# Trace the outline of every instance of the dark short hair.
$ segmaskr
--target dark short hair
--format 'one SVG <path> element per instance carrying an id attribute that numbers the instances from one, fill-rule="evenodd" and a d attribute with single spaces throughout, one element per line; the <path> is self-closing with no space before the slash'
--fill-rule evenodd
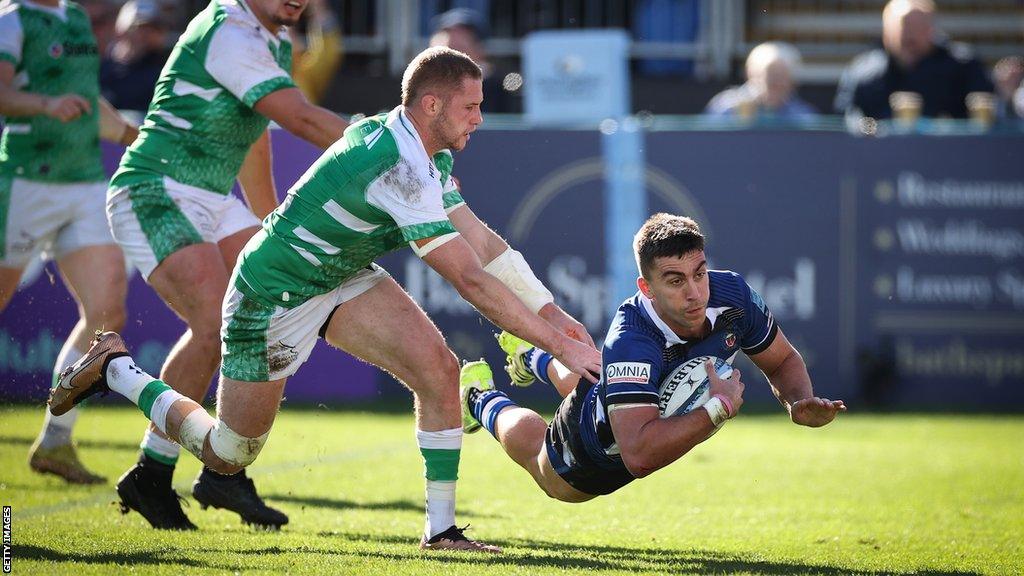
<path id="1" fill-rule="evenodd" d="M 634 253 L 641 275 L 649 280 L 649 273 L 653 266 L 655 259 L 661 257 L 680 257 L 688 253 L 704 249 L 705 239 L 697 223 L 692 218 L 663 213 L 657 213 L 650 217 L 642 226 L 635 236 L 633 245 Z"/>
<path id="2" fill-rule="evenodd" d="M 461 52 L 441 45 L 425 49 L 415 57 L 405 70 L 402 81 L 402 104 L 409 107 L 425 94 L 435 90 L 443 94 L 457 89 L 465 78 L 482 79 L 482 70 L 469 56 Z"/>

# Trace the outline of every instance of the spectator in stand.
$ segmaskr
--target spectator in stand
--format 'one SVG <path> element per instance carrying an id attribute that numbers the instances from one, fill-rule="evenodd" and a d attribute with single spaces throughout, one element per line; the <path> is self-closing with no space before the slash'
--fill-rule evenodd
<path id="1" fill-rule="evenodd" d="M 812 119 L 816 114 L 815 109 L 796 94 L 796 78 L 801 66 L 801 57 L 796 47 L 780 42 L 766 42 L 755 47 L 748 56 L 745 67 L 747 79 L 745 84 L 729 88 L 712 98 L 705 111 L 708 115 L 746 119 L 794 121 Z"/>
<path id="2" fill-rule="evenodd" d="M 311 0 L 304 14 L 305 35 L 297 27 L 289 28 L 293 53 L 293 80 L 310 102 L 319 105 L 343 59 L 342 40 L 337 19 L 329 4 L 324 0 Z"/>
<path id="3" fill-rule="evenodd" d="M 484 40 L 488 33 L 488 27 L 482 15 L 475 10 L 467 8 L 455 8 L 438 15 L 433 21 L 434 32 L 430 40 L 430 46 L 444 46 L 465 53 L 479 65 L 483 73 L 483 101 L 480 110 L 485 113 L 509 113 L 517 111 L 517 103 L 512 93 L 520 88 L 521 81 L 510 81 L 509 90 L 503 86 L 505 74 L 498 72 L 488 58 L 484 44 Z"/>
<path id="4" fill-rule="evenodd" d="M 993 70 L 993 76 L 997 95 L 996 115 L 999 120 L 1018 120 L 1022 118 L 1024 110 L 1015 110 L 1014 105 L 1015 96 L 1019 94 L 1024 95 L 1024 57 L 1017 56 L 1003 58 L 997 62 Z"/>
<path id="5" fill-rule="evenodd" d="M 973 55 L 969 45 L 947 41 L 937 33 L 934 23 L 936 10 L 932 0 L 890 0 L 883 10 L 883 47 L 859 55 L 845 71 L 840 82 L 835 102 L 835 109 L 853 119 L 864 116 L 879 119 L 891 119 L 890 95 L 896 92 L 917 93 L 921 99 L 920 115 L 928 118 L 947 117 L 962 119 L 970 117 L 965 98 L 972 92 L 993 92 L 994 88 L 983 66 Z"/>
<path id="6" fill-rule="evenodd" d="M 120 9 L 115 26 L 116 39 L 101 62 L 100 79 L 102 95 L 118 110 L 146 111 L 153 97 L 155 85 L 169 54 L 168 46 L 169 30 L 162 17 L 161 7 L 153 0 L 130 0 Z"/>
<path id="7" fill-rule="evenodd" d="M 85 10 L 90 19 L 93 33 L 96 38 L 98 51 L 101 56 L 106 53 L 115 36 L 115 23 L 118 12 L 119 3 L 114 0 L 80 0 L 79 3 Z"/>

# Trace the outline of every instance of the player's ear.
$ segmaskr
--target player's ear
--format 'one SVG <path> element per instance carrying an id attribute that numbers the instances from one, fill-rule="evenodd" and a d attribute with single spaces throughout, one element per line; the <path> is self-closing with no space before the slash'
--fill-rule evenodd
<path id="1" fill-rule="evenodd" d="M 424 111 L 430 116 L 435 116 L 441 111 L 441 101 L 436 95 L 427 93 L 421 99 L 421 105 Z"/>
<path id="2" fill-rule="evenodd" d="M 638 288 L 643 295 L 649 299 L 653 299 L 653 294 L 651 290 L 650 285 L 644 277 L 641 276 L 637 278 L 637 284 Z"/>

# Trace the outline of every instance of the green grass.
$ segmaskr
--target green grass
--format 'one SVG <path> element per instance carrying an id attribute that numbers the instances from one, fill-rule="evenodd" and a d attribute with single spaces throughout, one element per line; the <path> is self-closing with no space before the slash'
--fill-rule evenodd
<path id="1" fill-rule="evenodd" d="M 792 426 L 782 415 L 743 416 L 677 463 L 610 496 L 572 506 L 547 499 L 485 433 L 465 437 L 459 488 L 459 521 L 472 523 L 471 535 L 506 547 L 501 557 L 421 553 L 416 546 L 422 525 L 422 468 L 409 415 L 285 410 L 251 474 L 268 500 L 291 514 L 291 523 L 279 534 L 246 529 L 231 513 L 185 508 L 201 531 L 187 534 L 152 531 L 137 514 L 119 515 L 112 483 L 134 460 L 145 420 L 132 408 L 85 409 L 76 432 L 83 460 L 111 479 L 107 486 L 82 488 L 28 471 L 26 452 L 42 421 L 42 408 L 0 407 L 0 503 L 13 505 L 14 574 L 106 574 L 127 570 L 140 574 L 262 573 L 495 575 L 516 574 L 732 573 L 755 574 L 1021 574 L 1024 568 L 1024 418 L 1004 416 L 845 416 L 828 428 L 812 430 Z M 195 459 L 183 454 L 175 485 L 184 494 L 198 469 Z"/>

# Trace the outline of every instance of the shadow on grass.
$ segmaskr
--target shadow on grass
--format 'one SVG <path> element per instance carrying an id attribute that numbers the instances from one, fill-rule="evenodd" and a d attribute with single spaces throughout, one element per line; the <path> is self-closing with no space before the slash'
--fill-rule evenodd
<path id="1" fill-rule="evenodd" d="M 157 551 L 151 550 L 132 552 L 84 552 L 62 551 L 31 545 L 21 544 L 14 549 L 14 560 L 39 560 L 49 562 L 71 562 L 91 564 L 113 564 L 133 566 L 145 565 L 158 566 L 174 565 L 208 569 L 233 571 L 237 570 L 235 566 L 198 561 L 192 559 L 175 556 L 175 550 Z"/>
<path id="2" fill-rule="evenodd" d="M 268 500 L 283 503 L 300 504 L 303 508 L 307 506 L 317 508 L 324 508 L 338 510 L 354 509 L 359 510 L 409 512 L 420 513 L 424 511 L 424 504 L 409 500 L 396 500 L 380 502 L 356 502 L 348 500 L 320 497 L 273 494 L 263 496 Z M 475 518 L 492 519 L 503 518 L 503 516 L 478 514 L 463 508 L 459 508 L 459 516 L 466 516 Z"/>
<path id="3" fill-rule="evenodd" d="M 137 451 L 139 447 L 137 442 L 128 442 L 104 440 L 95 440 L 84 439 L 75 441 L 80 448 L 99 449 L 126 450 Z M 25 446 L 26 448 L 32 444 L 35 438 L 31 438 L 8 436 L 0 436 L 0 445 Z"/>
<path id="4" fill-rule="evenodd" d="M 859 570 L 853 568 L 810 564 L 797 561 L 773 561 L 700 549 L 666 549 L 643 547 L 598 546 L 555 543 L 530 539 L 508 539 L 488 542 L 504 547 L 506 554 L 491 556 L 447 554 L 429 556 L 412 548 L 408 553 L 379 551 L 359 551 L 347 552 L 333 548 L 331 554 L 377 557 L 390 560 L 398 559 L 435 561 L 444 563 L 487 564 L 503 564 L 510 563 L 520 566 L 602 571 L 727 573 L 744 572 L 769 575 L 882 576 L 901 573 L 890 571 Z M 357 543 L 407 545 L 414 544 L 409 537 L 332 532 L 319 532 L 318 536 L 326 538 L 338 538 Z M 915 569 L 904 573 L 922 576 L 979 576 L 974 572 Z"/>

